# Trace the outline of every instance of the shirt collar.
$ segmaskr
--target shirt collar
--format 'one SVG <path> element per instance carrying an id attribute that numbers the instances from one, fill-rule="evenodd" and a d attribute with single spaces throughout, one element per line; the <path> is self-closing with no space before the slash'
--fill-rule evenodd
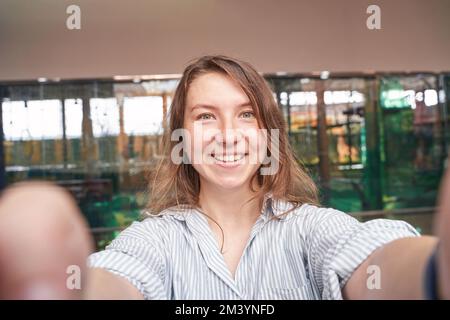
<path id="1" fill-rule="evenodd" d="M 285 220 L 288 215 L 282 215 L 294 206 L 291 203 L 280 199 L 275 198 L 271 192 L 264 194 L 261 215 L 265 222 L 275 216 L 281 220 Z M 150 215 L 152 216 L 156 216 L 169 215 L 180 221 L 186 221 L 188 216 L 197 210 L 186 204 L 182 204 L 165 209 L 156 215 Z M 143 214 L 149 216 L 150 214 L 144 209 Z"/>
<path id="2" fill-rule="evenodd" d="M 281 199 L 275 198 L 271 192 L 264 195 L 263 206 L 262 205 L 263 210 L 262 214 L 267 220 L 275 216 L 280 220 L 285 220 L 288 215 L 284 215 L 285 212 L 293 208 L 293 204 L 287 201 Z"/>

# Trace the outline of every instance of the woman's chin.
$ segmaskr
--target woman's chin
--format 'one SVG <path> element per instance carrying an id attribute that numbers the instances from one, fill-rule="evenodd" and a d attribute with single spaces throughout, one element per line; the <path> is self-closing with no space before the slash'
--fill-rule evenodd
<path id="1" fill-rule="evenodd" d="M 202 178 L 201 179 L 205 181 L 207 185 L 214 186 L 220 189 L 227 190 L 227 191 L 244 189 L 248 188 L 251 178 L 254 175 L 257 168 L 250 168 L 246 167 L 248 168 L 243 168 L 244 170 L 225 172 L 220 171 L 222 170 L 205 170 L 200 174 Z"/>
<path id="2" fill-rule="evenodd" d="M 216 179 L 212 179 L 211 178 L 210 183 L 217 186 L 218 188 L 231 191 L 232 190 L 238 190 L 246 187 L 247 183 L 247 179 L 242 179 L 242 177 L 235 177 L 237 178 L 231 177 L 226 177 L 228 178 Z"/>

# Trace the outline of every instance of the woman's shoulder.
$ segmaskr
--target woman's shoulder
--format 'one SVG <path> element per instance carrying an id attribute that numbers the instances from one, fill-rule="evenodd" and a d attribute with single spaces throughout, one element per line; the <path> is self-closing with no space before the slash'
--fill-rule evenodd
<path id="1" fill-rule="evenodd" d="M 349 215 L 339 210 L 333 208 L 325 207 L 320 206 L 315 204 L 306 203 L 295 205 L 294 204 L 284 200 L 278 200 L 273 202 L 272 207 L 272 212 L 277 216 L 287 221 L 297 221 L 306 219 L 311 220 L 320 220 L 320 219 L 332 216 L 349 216 Z"/>
<path id="2" fill-rule="evenodd" d="M 121 236 L 132 236 L 135 238 L 140 238 L 143 240 L 152 240 L 168 238 L 171 235 L 175 234 L 184 226 L 179 222 L 184 220 L 187 214 L 189 214 L 188 210 L 182 210 L 179 208 L 171 207 L 164 210 L 157 214 L 150 213 L 144 209 L 141 214 L 141 219 L 132 223 L 121 232 Z"/>
<path id="3" fill-rule="evenodd" d="M 357 232 L 379 232 L 383 233 L 388 232 L 402 232 L 413 235 L 418 235 L 417 231 L 407 222 L 400 220 L 394 220 L 383 218 L 373 219 L 365 222 L 361 222 L 351 214 L 342 211 L 334 208 L 317 206 L 312 204 L 303 204 L 294 210 L 292 213 L 291 225 L 295 226 L 296 230 L 307 234 L 317 232 L 320 234 L 330 232 L 338 233 L 350 230 Z"/>
<path id="4" fill-rule="evenodd" d="M 340 226 L 359 223 L 356 219 L 347 213 L 333 208 L 316 205 L 316 204 L 305 203 L 297 206 L 290 204 L 280 205 L 281 211 L 288 209 L 292 210 L 286 215 L 281 214 L 275 208 L 275 214 L 280 214 L 280 216 L 285 218 L 280 221 L 284 221 L 288 229 L 292 229 L 292 232 L 297 233 L 307 234 L 319 229 L 336 228 Z"/>

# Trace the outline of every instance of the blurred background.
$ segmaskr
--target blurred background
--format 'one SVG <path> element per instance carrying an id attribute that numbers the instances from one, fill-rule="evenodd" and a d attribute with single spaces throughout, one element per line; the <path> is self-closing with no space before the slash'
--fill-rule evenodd
<path id="1" fill-rule="evenodd" d="M 397 0 L 393 1 L 337 0 L 183 0 L 131 0 L 127 1 L 85 0 L 71 1 L 33 0 L 0 0 L 0 190 L 17 181 L 37 179 L 50 180 L 66 188 L 73 194 L 90 225 L 99 249 L 104 247 L 119 231 L 138 218 L 148 196 L 147 176 L 161 157 L 161 139 L 167 127 L 165 119 L 182 70 L 190 60 L 205 54 L 225 54 L 250 62 L 262 73 L 272 87 L 275 98 L 286 119 L 290 141 L 296 153 L 320 187 L 322 203 L 346 212 L 363 221 L 380 217 L 407 220 L 423 234 L 430 234 L 440 180 L 446 165 L 450 136 L 450 0 Z M 372 4 L 379 5 L 381 29 L 370 30 L 366 23 L 371 14 L 366 10 Z M 70 29 L 66 22 L 74 15 L 66 10 L 73 4 L 79 7 L 80 28 Z"/>

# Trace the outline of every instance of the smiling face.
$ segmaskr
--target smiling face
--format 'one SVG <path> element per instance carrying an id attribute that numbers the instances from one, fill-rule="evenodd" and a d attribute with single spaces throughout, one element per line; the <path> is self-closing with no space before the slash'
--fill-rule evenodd
<path id="1" fill-rule="evenodd" d="M 167 208 L 183 204 L 198 207 L 202 191 L 222 192 L 226 196 L 248 191 L 250 198 L 261 198 L 268 193 L 277 198 L 286 200 L 296 204 L 308 203 L 318 205 L 317 188 L 312 180 L 299 164 L 289 144 L 286 122 L 269 85 L 253 66 L 248 63 L 229 57 L 216 55 L 201 57 L 188 65 L 185 69 L 175 92 L 167 119 L 169 126 L 163 137 L 164 156 L 160 161 L 156 170 L 151 173 L 149 185 L 151 192 L 148 204 L 148 211 L 158 213 Z M 196 127 L 202 127 L 202 132 L 197 132 Z M 236 130 L 227 134 L 227 128 Z M 258 129 L 256 136 L 250 134 Z"/>
<path id="2" fill-rule="evenodd" d="M 193 166 L 199 174 L 202 186 L 213 186 L 225 189 L 244 188 L 249 185 L 251 179 L 257 171 L 261 164 L 258 160 L 262 149 L 260 144 L 255 139 L 255 134 L 260 127 L 249 99 L 243 90 L 230 78 L 223 74 L 212 72 L 198 76 L 190 85 L 187 95 L 184 117 L 184 128 L 188 131 L 191 138 L 190 148 L 186 150 Z"/>

